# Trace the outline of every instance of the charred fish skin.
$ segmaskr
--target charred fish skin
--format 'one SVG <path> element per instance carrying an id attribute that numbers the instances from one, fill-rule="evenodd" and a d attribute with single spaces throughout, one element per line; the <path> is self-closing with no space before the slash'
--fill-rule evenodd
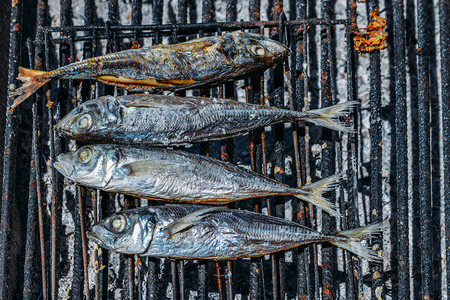
<path id="1" fill-rule="evenodd" d="M 206 203 L 219 205 L 250 198 L 274 195 L 291 195 L 314 204 L 323 209 L 334 216 L 339 216 L 335 206 L 323 198 L 322 194 L 333 189 L 340 179 L 340 175 L 331 176 L 309 185 L 298 188 L 292 188 L 278 182 L 232 164 L 208 157 L 181 151 L 158 148 L 145 148 L 121 145 L 88 145 L 80 148 L 74 152 L 59 155 L 53 166 L 66 177 L 80 184 L 110 192 L 129 194 L 133 196 L 157 200 L 190 203 Z"/>
<path id="2" fill-rule="evenodd" d="M 380 261 L 381 259 L 376 251 L 363 247 L 359 242 L 383 231 L 386 227 L 386 223 L 375 224 L 364 227 L 342 232 L 335 235 L 325 235 L 296 223 L 276 217 L 259 214 L 247 211 L 217 207 L 207 208 L 200 206 L 167 205 L 145 207 L 119 212 L 108 218 L 94 225 L 88 236 L 93 241 L 110 250 L 122 253 L 163 258 L 188 259 L 203 259 L 222 260 L 261 256 L 267 254 L 288 249 L 312 242 L 329 242 L 372 261 Z M 129 236 L 128 240 L 122 236 Z"/>
<path id="3" fill-rule="evenodd" d="M 16 98 L 11 110 L 25 100 L 44 84 L 52 80 L 61 79 L 91 79 L 123 88 L 130 91 L 180 90 L 204 86 L 213 86 L 225 81 L 243 78 L 261 72 L 283 60 L 289 54 L 289 49 L 283 45 L 262 35 L 240 32 L 230 32 L 219 36 L 205 37 L 174 45 L 158 45 L 112 53 L 70 64 L 49 72 L 45 72 L 19 68 L 19 79 L 25 83 L 10 95 Z"/>
<path id="4" fill-rule="evenodd" d="M 56 130 L 69 138 L 85 142 L 95 141 L 100 142 L 127 144 L 146 144 L 158 146 L 175 146 L 222 139 L 239 135 L 256 128 L 266 126 L 285 121 L 307 121 L 330 128 L 347 132 L 352 132 L 352 128 L 339 121 L 339 117 L 347 113 L 357 103 L 352 101 L 326 108 L 307 112 L 300 112 L 246 103 L 225 99 L 197 97 L 180 97 L 160 95 L 135 94 L 115 97 L 107 96 L 85 102 L 66 115 L 56 126 Z"/>

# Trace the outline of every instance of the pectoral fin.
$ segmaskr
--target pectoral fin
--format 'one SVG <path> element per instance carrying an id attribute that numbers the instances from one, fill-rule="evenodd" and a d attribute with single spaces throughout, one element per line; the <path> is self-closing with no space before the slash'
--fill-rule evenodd
<path id="1" fill-rule="evenodd" d="M 188 229 L 195 225 L 198 222 L 204 217 L 204 215 L 214 211 L 222 209 L 224 207 L 212 207 L 210 208 L 206 208 L 192 213 L 167 225 L 164 231 L 168 239 L 172 238 L 174 235 L 178 233 Z"/>

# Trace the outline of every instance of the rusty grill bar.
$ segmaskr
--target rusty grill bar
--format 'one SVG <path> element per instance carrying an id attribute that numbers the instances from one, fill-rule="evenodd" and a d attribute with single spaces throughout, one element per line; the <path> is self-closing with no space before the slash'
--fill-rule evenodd
<path id="1" fill-rule="evenodd" d="M 325 232 L 350 229 L 392 217 L 389 238 L 372 240 L 372 248 L 386 250 L 389 256 L 383 265 L 369 264 L 350 253 L 325 244 L 309 245 L 257 259 L 217 262 L 172 261 L 118 255 L 88 244 L 84 230 L 117 209 L 143 205 L 139 199 L 110 194 L 78 186 L 73 195 L 63 185 L 63 179 L 51 166 L 55 155 L 68 150 L 69 144 L 54 134 L 53 125 L 75 105 L 104 94 L 124 94 L 123 90 L 94 82 L 60 80 L 52 90 L 48 85 L 6 117 L 1 214 L 0 245 L 0 299 L 56 299 L 65 292 L 73 298 L 98 299 L 122 298 L 133 299 L 160 299 L 168 295 L 175 299 L 234 299 L 238 297 L 254 299 L 374 299 L 441 298 L 449 292 L 450 264 L 441 267 L 441 260 L 450 255 L 449 85 L 450 37 L 448 28 L 449 4 L 444 0 L 439 2 L 440 52 L 436 48 L 435 8 L 426 1 L 384 1 L 372 0 L 365 4 L 348 0 L 344 12 L 337 12 L 333 1 L 292 0 L 288 2 L 250 0 L 248 8 L 248 21 L 237 22 L 239 3 L 235 0 L 225 1 L 225 21 L 219 21 L 214 0 L 177 0 L 178 11 L 174 12 L 173 2 L 152 0 L 152 24 L 142 24 L 144 0 L 109 1 L 106 24 L 99 23 L 94 0 L 84 0 L 84 26 L 73 26 L 72 0 L 60 0 L 60 27 L 50 27 L 48 1 L 40 0 L 33 10 L 36 14 L 35 34 L 23 29 L 28 20 L 22 20 L 24 0 L 15 0 L 12 5 L 8 85 L 17 84 L 18 65 L 44 70 L 75 62 L 79 50 L 85 59 L 113 51 L 152 44 L 180 42 L 194 37 L 234 30 L 245 30 L 263 33 L 289 46 L 292 50 L 290 60 L 261 76 L 226 84 L 210 90 L 202 90 L 201 94 L 237 99 L 243 96 L 250 103 L 266 104 L 267 98 L 273 106 L 304 110 L 333 105 L 346 95 L 348 101 L 359 99 L 362 104 L 351 117 L 358 134 L 343 134 L 305 124 L 275 125 L 269 130 L 260 129 L 250 132 L 248 138 L 239 138 L 195 146 L 188 150 L 250 166 L 252 170 L 293 186 L 306 184 L 340 171 L 346 174 L 337 191 L 329 195 L 338 205 L 343 218 L 336 220 L 291 197 L 271 197 L 238 202 L 228 206 L 284 217 Z M 368 24 L 371 20 L 370 13 L 380 6 L 393 10 L 385 13 L 391 35 L 387 49 L 360 55 L 355 51 L 353 37 L 358 33 L 357 12 L 365 17 Z M 73 218 L 73 245 L 68 242 L 63 213 Z M 121 5 L 131 6 L 130 25 L 121 25 Z M 390 77 L 384 77 L 382 61 L 389 63 Z M 346 88 L 338 86 L 339 74 L 345 76 Z M 344 65 L 338 63 L 338 51 L 345 53 Z M 364 80 L 363 63 L 368 63 L 368 79 Z M 119 262 L 119 274 L 109 269 Z M 338 40 L 338 34 L 346 34 L 343 41 Z M 171 25 L 163 21 L 167 13 Z M 61 282 L 62 277 L 71 282 L 67 285 Z M 383 83 L 389 83 L 388 96 Z M 417 12 L 417 27 L 413 18 Z"/>

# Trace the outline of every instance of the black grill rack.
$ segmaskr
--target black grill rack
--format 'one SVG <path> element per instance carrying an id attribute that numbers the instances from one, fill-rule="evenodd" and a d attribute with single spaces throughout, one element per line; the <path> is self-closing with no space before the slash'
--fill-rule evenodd
<path id="1" fill-rule="evenodd" d="M 84 0 L 84 26 L 73 26 L 71 0 L 60 0 L 60 27 L 49 27 L 48 11 L 53 2 L 37 1 L 13 0 L 12 5 L 8 86 L 17 85 L 18 65 L 47 70 L 75 61 L 77 52 L 81 51 L 84 58 L 151 43 L 178 42 L 194 37 L 232 30 L 247 30 L 264 33 L 290 46 L 292 50 L 290 60 L 261 76 L 234 83 L 227 83 L 215 89 L 195 91 L 196 95 L 236 98 L 240 87 L 244 87 L 246 102 L 265 104 L 268 96 L 272 105 L 283 108 L 288 97 L 287 108 L 299 110 L 335 104 L 342 96 L 338 94 L 337 74 L 345 74 L 347 101 L 358 99 L 359 91 L 369 90 L 368 103 L 355 110 L 351 121 L 359 134 L 340 134 L 304 124 L 276 125 L 270 131 L 260 130 L 250 132 L 248 138 L 201 144 L 188 150 L 248 165 L 254 170 L 295 187 L 342 170 L 346 178 L 332 196 L 344 217 L 337 221 L 290 197 L 275 197 L 251 200 L 229 205 L 234 208 L 249 209 L 291 219 L 326 232 L 353 228 L 391 216 L 391 229 L 384 238 L 372 240 L 372 246 L 388 249 L 384 265 L 370 264 L 328 245 L 310 245 L 258 259 L 217 262 L 166 261 L 120 255 L 118 278 L 109 273 L 113 254 L 90 249 L 84 234 L 92 222 L 108 215 L 120 205 L 126 208 L 141 205 L 141 199 L 113 195 L 77 186 L 74 193 L 51 166 L 57 154 L 68 150 L 68 142 L 54 135 L 53 125 L 77 103 L 105 94 L 123 94 L 122 90 L 92 82 L 60 81 L 43 89 L 12 112 L 6 112 L 5 143 L 1 208 L 0 253 L 0 299 L 58 299 L 64 291 L 74 299 L 109 299 L 115 296 L 130 299 L 160 299 L 165 297 L 168 285 L 172 299 L 233 299 L 237 296 L 253 299 L 358 299 L 406 299 L 410 298 L 435 299 L 443 297 L 450 282 L 450 259 L 446 265 L 440 261 L 450 254 L 449 102 L 450 4 L 445 0 L 439 2 L 440 35 L 434 25 L 439 12 L 425 0 L 411 1 L 387 0 L 383 3 L 389 32 L 388 49 L 364 54 L 355 53 L 353 42 L 358 7 L 366 9 L 367 16 L 380 5 L 376 0 L 363 3 L 347 0 L 345 19 L 335 19 L 335 2 L 306 0 L 268 1 L 268 7 L 262 7 L 260 0 L 249 1 L 249 21 L 237 22 L 237 0 L 226 0 L 226 22 L 215 22 L 215 3 L 211 1 L 179 0 L 176 14 L 163 0 L 152 0 L 152 25 L 142 25 L 142 0 L 127 2 L 109 1 L 107 22 L 97 24 L 94 0 Z M 345 71 L 336 62 L 336 28 L 345 28 Z M 73 255 L 69 257 L 69 238 L 64 234 L 63 205 L 74 220 Z M 131 5 L 131 25 L 119 25 L 119 5 Z M 359 62 L 369 59 L 369 83 L 364 83 Z M 162 24 L 163 13 L 167 6 L 170 24 Z M 262 9 L 267 9 L 270 21 L 260 21 Z M 389 175 L 383 174 L 383 157 L 387 157 Z M 383 191 L 387 187 L 390 198 L 383 205 Z M 384 68 L 389 68 L 389 78 L 381 77 Z M 293 158 L 292 166 L 284 165 L 288 156 Z M 195 7 L 201 5 L 202 16 L 197 16 Z M 385 93 L 381 83 L 389 84 L 389 93 Z M 361 132 L 368 129 L 371 138 L 363 137 Z M 363 120 L 362 112 L 371 119 L 368 123 Z M 69 284 L 61 282 L 62 277 L 69 278 Z M 66 275 L 69 267 L 73 272 L 71 276 Z M 369 153 L 369 164 L 363 159 Z M 285 14 L 283 4 L 290 13 Z"/>

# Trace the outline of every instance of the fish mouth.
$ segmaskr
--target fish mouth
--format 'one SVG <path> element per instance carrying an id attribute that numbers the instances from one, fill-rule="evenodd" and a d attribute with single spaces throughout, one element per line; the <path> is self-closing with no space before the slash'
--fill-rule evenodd
<path id="1" fill-rule="evenodd" d="M 55 169 L 56 169 L 62 174 L 67 177 L 69 177 L 73 174 L 74 170 L 74 166 L 70 163 L 65 161 L 63 156 L 62 154 L 58 156 L 56 161 L 53 165 Z"/>
<path id="2" fill-rule="evenodd" d="M 89 239 L 100 246 L 104 248 L 108 248 L 103 241 L 93 230 L 87 232 L 87 238 Z"/>
<path id="3" fill-rule="evenodd" d="M 67 117 L 69 116 L 66 116 L 57 123 L 55 127 L 55 130 L 66 135 L 67 136 L 72 137 L 72 134 L 70 129 L 70 125 L 73 123 L 70 118 Z"/>

